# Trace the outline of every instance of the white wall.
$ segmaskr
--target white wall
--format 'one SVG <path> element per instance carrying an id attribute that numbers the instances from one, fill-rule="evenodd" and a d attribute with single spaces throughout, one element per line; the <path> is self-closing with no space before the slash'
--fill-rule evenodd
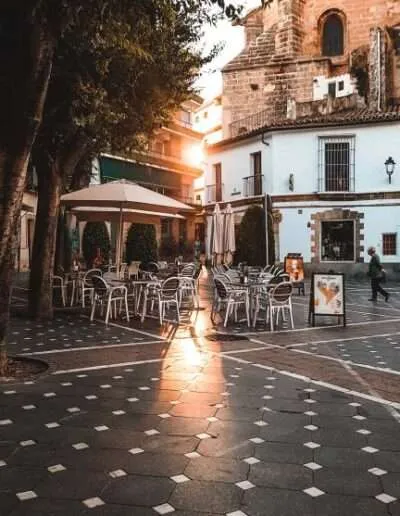
<path id="1" fill-rule="evenodd" d="M 382 262 L 400 262 L 400 206 L 376 206 L 374 207 L 366 207 L 363 209 L 364 215 L 364 222 L 365 226 L 364 233 L 364 243 L 365 251 L 371 246 L 376 247 L 377 251 L 381 258 Z M 382 233 L 397 233 L 397 254 L 393 256 L 383 256 L 382 251 Z"/>
<path id="2" fill-rule="evenodd" d="M 273 194 L 290 194 L 289 185 L 289 175 L 294 174 L 294 194 L 309 194 L 318 191 L 318 137 L 326 137 L 355 136 L 355 192 L 388 191 L 400 190 L 400 123 L 391 123 L 372 126 L 345 127 L 341 129 L 302 130 L 271 133 L 268 139 L 270 146 L 265 146 L 261 140 L 261 135 L 238 143 L 234 146 L 226 147 L 216 153 L 208 154 L 205 175 L 205 185 L 215 184 L 212 172 L 212 164 L 222 162 L 223 201 L 243 198 L 243 178 L 252 175 L 250 153 L 262 151 L 262 169 L 265 179 L 267 192 Z M 391 180 L 393 184 L 389 184 L 384 163 L 390 155 L 398 163 Z M 235 189 L 242 194 L 231 196 Z"/>
<path id="3" fill-rule="evenodd" d="M 311 261 L 311 229 L 307 227 L 307 223 L 311 220 L 311 214 L 316 212 L 318 210 L 308 209 L 302 209 L 302 214 L 298 214 L 298 209 L 288 208 L 290 209 L 281 209 L 282 217 L 282 221 L 279 227 L 279 237 L 280 251 L 279 255 L 281 260 L 289 253 L 301 253 L 306 263 Z"/>

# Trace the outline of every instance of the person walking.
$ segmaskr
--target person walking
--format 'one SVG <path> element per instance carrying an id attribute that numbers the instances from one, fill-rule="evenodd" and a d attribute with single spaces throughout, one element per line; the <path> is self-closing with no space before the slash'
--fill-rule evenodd
<path id="1" fill-rule="evenodd" d="M 372 296 L 369 301 L 377 302 L 377 298 L 378 292 L 384 297 L 386 302 L 388 301 L 389 297 L 389 293 L 382 288 L 380 284 L 384 277 L 384 271 L 381 264 L 379 256 L 376 252 L 376 250 L 373 246 L 368 249 L 368 254 L 371 258 L 369 263 L 368 276 L 370 277 L 371 281 Z"/>

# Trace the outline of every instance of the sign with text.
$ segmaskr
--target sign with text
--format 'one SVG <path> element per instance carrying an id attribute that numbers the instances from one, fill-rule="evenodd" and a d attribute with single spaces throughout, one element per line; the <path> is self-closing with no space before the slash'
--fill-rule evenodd
<path id="1" fill-rule="evenodd" d="M 332 274 L 314 273 L 312 277 L 312 281 L 310 297 L 310 319 L 312 318 L 313 327 L 315 323 L 315 316 L 326 316 L 343 317 L 343 324 L 346 325 L 345 306 L 345 279 L 343 274 Z"/>

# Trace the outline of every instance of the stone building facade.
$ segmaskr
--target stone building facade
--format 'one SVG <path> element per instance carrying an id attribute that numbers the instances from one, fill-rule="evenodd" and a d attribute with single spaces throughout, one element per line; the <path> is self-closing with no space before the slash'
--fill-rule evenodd
<path id="1" fill-rule="evenodd" d="M 388 105 L 400 103 L 400 1 L 394 0 L 274 0 L 270 8 L 252 10 L 240 23 L 245 27 L 246 43 L 244 50 L 223 68 L 223 138 L 230 138 L 268 124 L 278 119 L 304 116 L 308 110 L 325 114 L 335 109 L 341 109 L 345 98 L 345 107 L 366 105 L 374 110 L 385 109 Z"/>

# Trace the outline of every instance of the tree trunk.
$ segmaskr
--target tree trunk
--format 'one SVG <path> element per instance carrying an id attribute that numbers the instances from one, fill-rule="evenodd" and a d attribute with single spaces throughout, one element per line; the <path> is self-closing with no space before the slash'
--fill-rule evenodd
<path id="1" fill-rule="evenodd" d="M 60 202 L 64 178 L 70 177 L 85 151 L 86 147 L 86 141 L 77 141 L 74 146 L 70 140 L 71 145 L 65 144 L 65 150 L 57 156 L 51 165 L 43 156 L 37 164 L 38 180 L 38 207 L 35 224 L 35 229 L 30 276 L 29 295 L 29 310 L 31 315 L 36 318 L 53 318 L 53 290 L 52 277 L 54 269 Z"/>
<path id="2" fill-rule="evenodd" d="M 43 161 L 38 172 L 38 204 L 36 217 L 30 276 L 29 293 L 29 310 L 31 315 L 36 318 L 53 318 L 53 306 L 52 302 L 53 292 L 52 277 L 54 265 L 59 208 L 62 185 L 62 177 L 57 162 L 50 164 L 46 170 Z"/>
<path id="3" fill-rule="evenodd" d="M 54 50 L 54 41 L 43 27 L 39 27 L 26 23 L 25 28 L 24 43 L 14 50 L 8 49 L 12 56 L 2 60 L 2 76 L 0 81 L 3 95 L 0 101 L 0 111 L 2 115 L 2 122 L 0 130 L 0 180 L 2 193 L 0 223 L 0 376 L 5 375 L 7 363 L 6 354 L 6 337 L 9 319 L 10 299 L 14 262 L 13 250 L 15 246 L 16 233 L 15 229 L 20 222 L 20 214 L 25 186 L 28 161 L 41 119 L 49 80 Z"/>

